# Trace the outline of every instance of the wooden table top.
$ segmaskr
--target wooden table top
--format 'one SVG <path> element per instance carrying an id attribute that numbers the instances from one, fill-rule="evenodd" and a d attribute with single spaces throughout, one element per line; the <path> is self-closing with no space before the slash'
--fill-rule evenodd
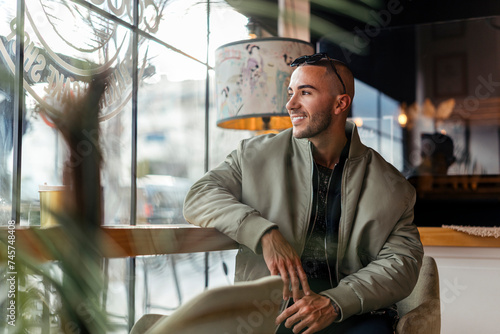
<path id="1" fill-rule="evenodd" d="M 141 225 L 137 226 L 103 226 L 97 240 L 103 255 L 110 258 L 131 257 L 135 256 L 200 252 L 236 249 L 239 245 L 228 237 L 212 228 L 201 228 L 190 225 Z M 25 254 L 42 261 L 51 259 L 50 250 L 47 249 L 47 239 L 52 246 L 63 251 L 68 242 L 61 227 L 54 227 L 43 229 L 36 227 L 19 227 L 14 230 L 10 230 L 6 227 L 0 227 L 0 259 L 6 259 L 8 247 L 7 239 L 9 234 L 15 233 L 15 241 L 14 245 L 17 254 Z M 422 242 L 424 246 L 465 247 L 500 247 L 500 238 L 472 236 L 466 233 L 439 227 L 419 227 Z"/>

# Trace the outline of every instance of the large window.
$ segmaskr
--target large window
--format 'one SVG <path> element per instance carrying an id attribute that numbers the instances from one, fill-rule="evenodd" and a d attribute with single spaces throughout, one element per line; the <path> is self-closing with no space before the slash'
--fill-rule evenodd
<path id="1" fill-rule="evenodd" d="M 246 26 L 248 19 L 234 10 L 224 1 L 203 1 L 139 0 L 107 1 L 25 0 L 24 21 L 15 15 L 22 1 L 1 1 L 0 32 L 0 224 L 6 226 L 11 217 L 19 225 L 40 226 L 40 187 L 63 186 L 64 165 L 68 162 L 68 150 L 52 119 L 60 110 L 61 100 L 76 98 L 85 91 L 94 76 L 106 73 L 109 83 L 102 100 L 99 118 L 100 142 L 103 158 L 101 174 L 104 210 L 103 225 L 127 225 L 186 224 L 182 214 L 182 204 L 189 186 L 204 173 L 210 159 L 219 162 L 233 147 L 236 140 L 250 134 L 242 131 L 232 133 L 233 140 L 208 146 L 208 141 L 220 141 L 228 133 L 211 127 L 209 136 L 206 126 L 213 114 L 213 55 L 216 48 L 225 43 L 248 38 Z M 234 251 L 225 252 L 185 254 L 138 258 L 136 262 L 125 259 L 105 260 L 101 267 L 105 274 L 105 294 L 100 304 L 118 333 L 126 333 L 136 319 L 146 312 L 169 313 L 185 301 L 209 287 L 233 283 Z M 30 291 L 49 296 L 50 301 L 30 297 L 29 319 L 20 319 L 23 328 L 56 330 L 62 326 L 59 316 L 61 301 L 51 284 L 38 275 L 28 273 L 18 284 L 23 297 Z M 24 60 L 17 60 L 16 45 L 20 35 L 24 40 Z M 82 142 L 76 153 L 83 157 L 87 152 L 88 147 Z M 61 268 L 56 264 L 45 269 L 60 274 Z M 134 17 L 134 3 L 138 3 L 138 16 Z M 2 288 L 1 306 L 7 304 Z M 16 91 L 16 83 L 21 83 L 23 91 Z M 18 23 L 24 24 L 24 29 L 16 31 Z M 95 137 L 89 132 L 87 140 L 92 141 Z M 23 126 L 16 128 L 18 118 Z"/>
<path id="2" fill-rule="evenodd" d="M 19 196 L 20 207 L 18 221 L 21 225 L 39 225 L 39 185 L 62 186 L 63 167 L 68 155 L 62 138 L 56 130 L 50 115 L 57 112 L 62 99 L 80 94 L 84 91 L 93 75 L 109 70 L 109 86 L 102 101 L 102 108 L 100 117 L 101 143 L 104 159 L 102 174 L 104 198 L 104 224 L 183 223 L 180 207 L 188 185 L 203 174 L 208 156 L 206 145 L 208 138 L 205 132 L 206 115 L 212 113 L 213 93 L 206 94 L 207 84 L 212 91 L 213 51 L 222 44 L 247 37 L 246 18 L 236 12 L 223 1 L 204 2 L 194 1 L 169 1 L 139 2 L 138 30 L 134 34 L 133 1 L 97 1 L 77 2 L 32 0 L 25 3 L 23 82 L 26 93 L 19 116 L 22 121 L 22 128 L 14 134 L 14 80 L 22 74 L 16 66 L 16 2 L 3 3 L 1 34 L 2 62 L 2 132 L 0 205 L 2 217 L 11 215 L 11 205 Z M 21 154 L 19 168 L 12 169 L 14 152 Z M 225 150 L 220 144 L 221 153 L 215 153 L 214 160 L 218 160 L 229 151 L 230 143 Z M 133 184 L 137 184 L 137 203 L 131 203 Z M 21 179 L 20 189 L 11 186 L 12 179 Z M 130 218 L 132 204 L 137 206 L 135 219 Z M 210 140 L 225 135 L 215 129 Z M 133 95 L 134 79 L 137 86 L 137 100 Z M 207 37 L 208 23 L 211 30 L 209 43 Z M 85 147 L 81 146 L 81 155 L 85 154 Z M 136 154 L 132 149 L 133 145 L 137 145 Z M 137 127 L 136 138 L 132 135 Z M 137 72 L 132 68 L 137 63 Z M 243 137 L 241 131 L 236 137 Z"/>
<path id="3" fill-rule="evenodd" d="M 358 127 L 359 134 L 363 143 L 379 152 L 390 163 L 400 170 L 403 170 L 403 146 L 402 129 L 398 122 L 398 117 L 400 109 L 398 102 L 375 88 L 355 79 L 355 97 L 353 103 L 351 119 Z"/>

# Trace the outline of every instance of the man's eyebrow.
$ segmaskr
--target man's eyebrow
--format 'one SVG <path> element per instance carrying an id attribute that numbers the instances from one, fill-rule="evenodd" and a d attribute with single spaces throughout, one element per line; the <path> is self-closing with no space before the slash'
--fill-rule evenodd
<path id="1" fill-rule="evenodd" d="M 298 90 L 303 89 L 313 89 L 317 90 L 316 89 L 314 86 L 306 84 L 298 86 Z M 292 88 L 290 87 L 288 87 L 288 90 L 292 90 Z"/>

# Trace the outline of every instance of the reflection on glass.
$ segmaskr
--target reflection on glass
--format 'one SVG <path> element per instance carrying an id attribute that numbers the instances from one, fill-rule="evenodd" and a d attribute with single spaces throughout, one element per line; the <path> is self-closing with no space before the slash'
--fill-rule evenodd
<path id="1" fill-rule="evenodd" d="M 417 27 L 418 74 L 416 87 L 417 97 L 416 101 L 402 110 L 408 118 L 407 126 L 409 158 L 412 168 L 409 179 L 417 188 L 416 223 L 422 226 L 439 226 L 446 224 L 492 226 L 498 225 L 500 186 L 500 70 L 498 65 L 499 49 L 489 47 L 497 44 L 500 34 L 499 17 L 485 18 L 421 26 Z"/>
<path id="2" fill-rule="evenodd" d="M 356 97 L 353 108 L 353 117 L 375 118 L 377 122 L 383 123 L 386 107 L 381 108 L 381 115 L 376 112 L 385 102 L 366 90 L 370 87 L 395 103 L 398 107 L 390 106 L 397 125 L 403 130 L 400 141 L 403 159 L 402 164 L 395 164 L 402 171 L 411 175 L 422 162 L 422 139 L 437 134 L 446 135 L 453 143 L 455 161 L 449 166 L 447 173 L 452 175 L 469 174 L 482 174 L 495 175 L 500 173 L 500 142 L 498 132 L 500 116 L 498 110 L 500 102 L 500 76 L 498 63 L 499 49 L 489 47 L 496 44 L 500 34 L 500 17 L 485 18 L 394 28 L 381 29 L 378 34 L 367 40 L 363 46 L 351 53 L 327 40 L 321 42 L 319 46 L 341 59 L 349 55 L 349 64 L 358 80 Z M 381 132 L 375 135 L 382 141 L 385 135 Z M 373 148 L 380 150 L 380 146 L 374 143 Z"/>
<path id="3" fill-rule="evenodd" d="M 474 19 L 380 29 L 376 34 L 367 34 L 359 29 L 353 45 L 338 45 L 333 42 L 337 36 L 319 41 L 319 48 L 348 63 L 357 79 L 356 86 L 357 90 L 353 105 L 352 116 L 356 123 L 363 124 L 359 129 L 363 142 L 377 150 L 407 176 L 417 189 L 415 220 L 419 226 L 439 226 L 450 222 L 454 224 L 491 226 L 498 223 L 500 190 L 500 68 L 499 64 L 500 48 L 496 47 L 500 38 L 500 16 Z"/>
<path id="4" fill-rule="evenodd" d="M 453 154 L 448 154 L 455 158 L 447 170 L 447 174 L 457 175 L 464 174 L 500 174 L 500 140 L 499 136 L 500 74 L 497 60 L 500 52 L 497 48 L 490 49 L 489 45 L 495 45 L 500 36 L 499 17 L 487 18 L 421 26 L 417 28 L 418 71 L 417 90 L 418 99 L 405 110 L 411 125 L 408 129 L 409 136 L 410 161 L 414 167 L 421 165 L 423 159 L 428 157 L 429 147 L 425 147 L 429 137 L 440 138 L 433 145 L 438 154 L 444 144 L 453 145 Z"/>

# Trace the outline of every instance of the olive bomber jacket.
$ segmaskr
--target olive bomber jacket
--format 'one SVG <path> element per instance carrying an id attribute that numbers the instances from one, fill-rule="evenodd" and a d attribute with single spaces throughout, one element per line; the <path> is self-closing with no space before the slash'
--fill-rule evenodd
<path id="1" fill-rule="evenodd" d="M 340 322 L 353 315 L 365 313 L 387 307 L 403 299 L 410 294 L 416 284 L 423 256 L 423 249 L 417 228 L 413 223 L 413 209 L 416 195 L 415 190 L 397 170 L 383 159 L 378 153 L 362 144 L 354 124 L 348 121 L 346 125 L 346 134 L 351 137 L 350 152 L 343 171 L 341 190 L 341 213 L 338 244 L 336 274 L 338 285 L 321 293 L 336 302 L 341 310 Z M 300 255 L 303 251 L 312 208 L 313 190 L 312 184 L 313 164 L 311 145 L 307 139 L 295 139 L 290 128 L 276 135 L 263 135 L 241 141 L 237 149 L 228 155 L 224 162 L 206 174 L 192 186 L 185 199 L 184 214 L 187 221 L 198 226 L 215 228 L 239 243 L 240 247 L 236 260 L 236 281 L 254 280 L 270 274 L 261 253 L 260 240 L 265 232 L 276 226 Z"/>

